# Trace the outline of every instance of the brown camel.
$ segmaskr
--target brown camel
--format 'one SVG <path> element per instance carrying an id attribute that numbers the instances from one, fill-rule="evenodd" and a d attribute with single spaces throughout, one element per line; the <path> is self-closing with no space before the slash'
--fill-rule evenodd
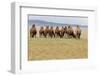
<path id="1" fill-rule="evenodd" d="M 36 37 L 37 31 L 35 25 L 36 24 L 33 24 L 30 30 L 30 37 Z"/>
<path id="2" fill-rule="evenodd" d="M 65 33 L 65 37 L 67 37 L 68 33 L 67 27 L 66 25 L 64 29 Z"/>
<path id="3" fill-rule="evenodd" d="M 81 34 L 81 30 L 79 26 L 77 24 L 77 27 L 75 31 L 76 35 L 76 38 L 80 39 Z"/>
<path id="4" fill-rule="evenodd" d="M 70 26 L 69 25 L 67 30 L 68 38 L 76 38 L 73 28 Z"/>
<path id="5" fill-rule="evenodd" d="M 44 34 L 46 38 L 49 37 L 49 26 L 46 26 L 45 31 L 44 29 Z"/>
<path id="6" fill-rule="evenodd" d="M 55 35 L 56 37 L 60 37 L 60 30 L 58 26 L 57 26 L 55 30 Z"/>
<path id="7" fill-rule="evenodd" d="M 62 27 L 60 31 L 60 37 L 63 38 L 65 33 L 65 30 L 63 26 Z"/>
<path id="8" fill-rule="evenodd" d="M 52 37 L 50 38 L 55 37 L 55 33 L 52 25 L 49 31 L 49 36 Z"/>
<path id="9" fill-rule="evenodd" d="M 44 36 L 45 37 L 44 31 L 44 27 L 41 27 L 39 31 L 39 35 L 40 37 Z"/>

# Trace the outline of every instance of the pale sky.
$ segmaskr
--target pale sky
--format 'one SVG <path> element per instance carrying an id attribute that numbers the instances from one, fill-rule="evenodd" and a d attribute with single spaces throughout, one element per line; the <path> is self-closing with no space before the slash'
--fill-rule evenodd
<path id="1" fill-rule="evenodd" d="M 63 16 L 65 17 L 57 16 L 40 16 L 30 15 L 29 18 L 29 20 L 41 20 L 45 21 L 58 23 L 71 24 L 76 24 L 88 26 L 88 17 L 73 17 Z"/>

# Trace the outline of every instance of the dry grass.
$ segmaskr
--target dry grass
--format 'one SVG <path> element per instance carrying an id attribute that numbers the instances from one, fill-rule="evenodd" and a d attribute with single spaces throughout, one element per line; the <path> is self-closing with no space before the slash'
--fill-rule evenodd
<path id="1" fill-rule="evenodd" d="M 88 57 L 88 53 L 87 40 L 87 30 L 85 29 L 83 30 L 82 31 L 82 35 L 80 40 L 78 39 L 73 39 L 57 38 L 51 38 L 53 39 L 49 38 L 29 38 L 29 44 L 28 48 L 29 46 L 28 55 L 28 60 L 44 60 L 59 59 L 73 59 L 86 58 Z"/>

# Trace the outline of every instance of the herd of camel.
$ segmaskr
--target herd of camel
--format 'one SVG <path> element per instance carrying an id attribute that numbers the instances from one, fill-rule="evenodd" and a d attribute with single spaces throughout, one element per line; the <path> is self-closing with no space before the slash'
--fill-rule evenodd
<path id="1" fill-rule="evenodd" d="M 77 24 L 76 29 L 72 30 L 74 29 L 69 25 L 70 26 L 62 26 L 61 30 L 57 25 L 55 29 L 54 30 L 53 26 L 48 27 L 50 26 L 46 26 L 45 29 L 42 25 L 42 27 L 40 27 L 39 31 L 38 31 L 37 30 L 35 25 L 34 23 L 30 29 L 30 37 L 32 37 L 32 38 L 36 37 L 37 33 L 38 32 L 40 32 L 39 33 L 39 37 L 49 38 L 47 37 L 54 38 L 65 38 L 63 37 L 71 38 L 75 38 L 80 39 L 81 34 L 81 30 L 79 26 Z"/>

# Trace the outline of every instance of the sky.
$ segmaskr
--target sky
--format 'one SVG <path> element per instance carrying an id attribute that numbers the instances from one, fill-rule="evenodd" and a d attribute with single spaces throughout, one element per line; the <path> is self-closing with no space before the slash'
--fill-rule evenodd
<path id="1" fill-rule="evenodd" d="M 71 24 L 77 24 L 85 26 L 88 26 L 88 18 L 86 17 L 77 17 L 79 16 L 76 17 L 72 16 L 74 17 L 70 16 L 43 16 L 33 15 L 29 15 L 29 20 L 41 20 L 45 21 L 58 23 Z"/>

